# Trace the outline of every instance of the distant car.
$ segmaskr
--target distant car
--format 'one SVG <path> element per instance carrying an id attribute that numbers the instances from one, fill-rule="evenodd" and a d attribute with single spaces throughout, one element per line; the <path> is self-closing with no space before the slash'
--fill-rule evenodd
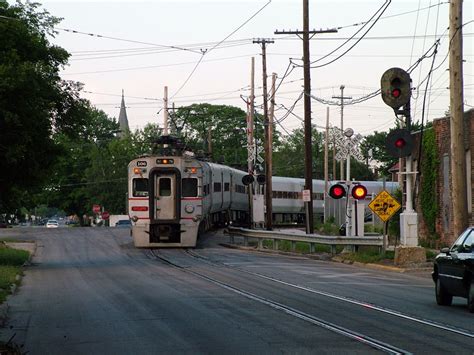
<path id="1" fill-rule="evenodd" d="M 7 222 L 1 221 L 0 224 L 0 228 L 8 228 L 8 226 L 9 226 Z"/>
<path id="2" fill-rule="evenodd" d="M 125 228 L 133 226 L 132 225 L 132 224 L 130 220 L 119 220 L 115 223 L 115 227 L 121 227 Z"/>
<path id="3" fill-rule="evenodd" d="M 449 306 L 452 302 L 453 296 L 455 296 L 467 298 L 468 308 L 469 312 L 474 313 L 474 227 L 469 227 L 463 232 L 450 248 L 443 248 L 435 260 L 432 276 L 435 283 L 436 300 L 438 305 Z"/>
<path id="4" fill-rule="evenodd" d="M 54 220 L 48 220 L 46 224 L 46 228 L 58 228 L 59 226 L 59 225 L 58 221 Z"/>

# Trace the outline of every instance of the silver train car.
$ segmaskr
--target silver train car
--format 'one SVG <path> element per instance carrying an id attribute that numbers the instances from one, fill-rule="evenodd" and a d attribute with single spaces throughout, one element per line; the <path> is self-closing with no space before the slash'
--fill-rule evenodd
<path id="1" fill-rule="evenodd" d="M 198 235 L 213 226 L 240 223 L 245 224 L 248 219 L 249 206 L 248 187 L 243 184 L 242 179 L 247 173 L 224 165 L 202 161 L 187 153 L 176 155 L 152 156 L 143 156 L 131 161 L 128 167 L 128 213 L 132 221 L 132 235 L 135 246 L 139 248 L 158 247 L 195 247 Z M 273 195 L 273 219 L 278 222 L 304 222 L 304 205 L 302 199 L 302 192 L 304 185 L 304 179 L 280 177 L 272 177 Z M 322 215 L 324 207 L 324 180 L 313 180 L 313 207 L 315 215 Z M 379 192 L 382 188 L 382 182 L 362 182 L 368 188 L 368 195 Z M 387 183 L 386 189 L 392 190 L 396 188 L 395 183 Z"/>

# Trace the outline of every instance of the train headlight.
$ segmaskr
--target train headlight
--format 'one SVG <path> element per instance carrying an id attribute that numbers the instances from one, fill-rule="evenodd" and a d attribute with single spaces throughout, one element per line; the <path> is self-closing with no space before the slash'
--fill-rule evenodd
<path id="1" fill-rule="evenodd" d="M 138 220 L 138 216 L 134 215 L 131 219 L 132 219 L 132 221 L 136 223 Z"/>
<path id="2" fill-rule="evenodd" d="M 185 206 L 185 211 L 188 213 L 193 213 L 194 211 L 194 207 L 193 205 L 189 205 L 189 204 Z"/>

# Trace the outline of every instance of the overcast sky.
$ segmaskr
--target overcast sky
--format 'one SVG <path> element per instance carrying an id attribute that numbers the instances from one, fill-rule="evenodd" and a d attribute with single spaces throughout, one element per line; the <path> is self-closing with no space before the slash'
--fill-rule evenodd
<path id="1" fill-rule="evenodd" d="M 179 106 L 205 102 L 238 106 L 246 110 L 244 100 L 249 94 L 251 56 L 256 58 L 256 107 L 262 106 L 262 75 L 261 48 L 251 40 L 258 38 L 270 38 L 275 42 L 267 45 L 267 74 L 275 72 L 281 79 L 290 63 L 301 64 L 302 42 L 297 36 L 275 35 L 274 30 L 302 30 L 302 0 L 204 1 L 55 1 L 40 1 L 52 15 L 63 18 L 53 42 L 71 52 L 70 64 L 62 73 L 63 78 L 84 83 L 84 97 L 111 116 L 118 118 L 121 93 L 124 89 L 129 123 L 132 130 L 151 122 L 162 123 L 163 88 L 168 85 L 170 101 Z M 447 54 L 449 40 L 447 36 L 449 9 L 447 1 L 393 0 L 366 36 L 341 58 L 336 59 L 357 40 L 352 40 L 333 54 L 319 61 L 314 65 L 332 63 L 311 70 L 312 94 L 320 99 L 335 101 L 332 97 L 341 95 L 340 86 L 345 85 L 344 95 L 357 99 L 378 90 L 381 76 L 386 69 L 396 66 L 407 69 L 440 38 L 439 50 L 436 54 L 433 73 L 426 102 L 427 120 L 443 116 L 449 105 L 449 82 Z M 368 28 L 357 25 L 370 19 L 386 2 L 382 0 L 310 0 L 310 28 L 339 28 L 338 33 L 316 34 L 311 42 L 311 60 L 316 60 L 330 53 L 356 32 L 358 39 Z M 276 128 L 282 132 L 300 127 L 303 114 L 303 100 L 297 101 L 303 90 L 303 69 L 296 66 L 283 81 L 276 94 Z M 396 124 L 393 111 L 377 96 L 362 103 L 344 106 L 344 127 L 352 127 L 356 132 L 366 135 L 375 131 L 385 131 Z M 473 0 L 465 0 L 463 13 L 465 108 L 473 106 L 473 21 Z M 413 87 L 426 79 L 433 57 L 423 60 L 412 73 Z M 312 100 L 312 119 L 314 124 L 324 127 L 326 120 L 326 105 Z M 412 104 L 414 120 L 420 120 L 426 80 L 414 94 Z M 338 106 L 330 106 L 330 123 L 340 126 L 340 110 Z M 72 33 L 67 29 L 91 34 Z M 292 113 L 287 112 L 294 105 Z"/>

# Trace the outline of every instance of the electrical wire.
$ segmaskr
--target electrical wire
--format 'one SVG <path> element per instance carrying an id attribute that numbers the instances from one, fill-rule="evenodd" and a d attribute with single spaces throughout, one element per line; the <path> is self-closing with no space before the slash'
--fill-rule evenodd
<path id="1" fill-rule="evenodd" d="M 86 35 L 92 37 L 102 38 L 107 39 L 131 43 L 144 44 L 162 48 L 165 48 L 178 50 L 187 51 L 195 53 L 200 53 L 199 51 L 186 48 L 178 46 L 158 44 L 154 43 L 141 41 L 125 39 L 117 37 L 113 37 L 99 34 L 91 33 L 84 32 L 76 30 L 63 28 L 59 27 L 53 27 L 57 30 L 77 34 Z"/>
<path id="2" fill-rule="evenodd" d="M 170 98 L 171 99 L 175 97 L 184 87 L 189 81 L 201 63 L 205 55 L 212 51 L 219 46 L 225 41 L 239 30 L 244 26 L 268 6 L 271 2 L 271 0 L 270 0 L 256 12 L 233 31 L 222 40 L 209 49 L 203 52 L 200 58 L 194 67 L 191 72 L 180 87 L 177 90 Z"/>
<path id="3" fill-rule="evenodd" d="M 391 2 L 391 0 L 386 0 L 385 4 L 376 13 L 381 12 L 378 16 L 360 38 L 356 40 L 354 44 L 350 46 L 350 47 L 337 57 L 333 59 L 326 63 L 314 66 L 310 66 L 311 69 L 320 68 L 328 65 L 333 63 L 341 58 L 356 46 L 367 34 L 372 29 L 389 6 Z M 349 43 L 349 39 L 347 42 L 343 43 L 344 44 L 338 48 L 340 48 L 347 43 Z M 350 40 L 354 38 L 353 36 Z"/>
<path id="4" fill-rule="evenodd" d="M 418 7 L 418 9 L 401 13 L 385 16 L 380 18 L 380 20 L 401 16 L 408 14 L 415 13 L 415 12 L 419 13 L 421 11 L 432 8 L 432 7 L 439 6 L 443 4 L 449 4 L 449 2 L 445 2 L 441 3 L 438 3 L 438 5 L 433 5 L 426 7 L 422 8 Z M 361 22 L 359 23 L 355 23 L 355 24 L 337 27 L 338 31 L 340 29 L 351 27 L 359 26 L 365 24 L 365 22 Z"/>
<path id="5" fill-rule="evenodd" d="M 362 27 L 358 30 L 347 40 L 343 43 L 327 54 L 318 59 L 314 61 L 310 62 L 310 64 L 313 64 L 318 62 L 324 59 L 333 54 L 345 45 L 351 40 L 360 32 L 361 32 L 368 23 L 372 21 L 383 8 L 384 6 L 388 6 L 386 2 L 390 3 L 390 0 L 386 0 L 386 1 L 372 16 L 369 20 L 364 23 Z M 375 24 L 376 20 L 374 23 Z"/>
<path id="6" fill-rule="evenodd" d="M 183 62 L 179 63 L 167 64 L 148 66 L 136 67 L 122 68 L 103 70 L 94 71 L 86 72 L 64 73 L 61 75 L 84 75 L 89 74 L 108 73 L 113 72 L 130 71 L 146 69 L 150 69 L 177 66 L 193 64 L 196 63 L 193 61 L 191 62 Z M 252 53 L 248 55 L 244 55 L 227 57 L 222 58 L 210 59 L 202 62 L 214 62 L 242 58 L 253 56 Z"/>
<path id="7" fill-rule="evenodd" d="M 422 112 L 421 125 L 419 143 L 418 155 L 417 166 L 416 171 L 420 171 L 420 169 L 422 158 L 422 147 L 424 127 L 425 111 L 425 107 L 430 78 L 433 72 L 434 65 L 436 56 L 436 48 L 432 60 L 430 71 L 428 73 L 428 78 L 426 81 L 425 91 L 424 94 L 422 108 Z M 420 175 L 422 174 L 417 174 L 415 182 L 414 190 L 412 195 L 414 196 L 413 200 L 416 200 L 416 195 L 417 187 L 420 182 Z"/>

